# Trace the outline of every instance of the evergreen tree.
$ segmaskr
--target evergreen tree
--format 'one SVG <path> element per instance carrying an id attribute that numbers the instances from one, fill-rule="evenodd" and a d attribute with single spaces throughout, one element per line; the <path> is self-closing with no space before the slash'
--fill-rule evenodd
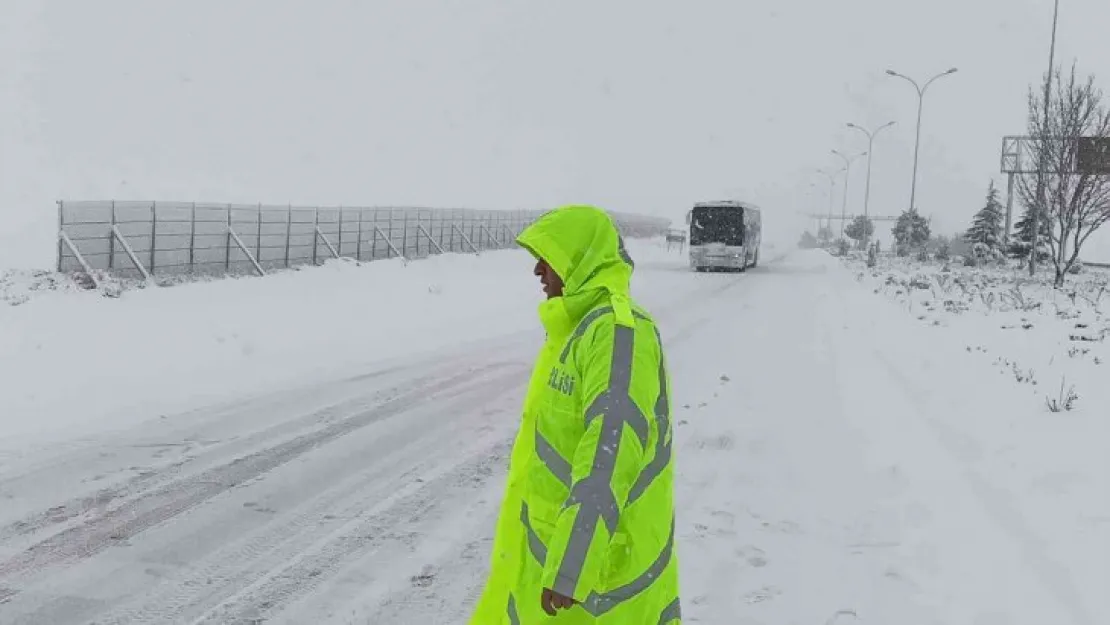
<path id="1" fill-rule="evenodd" d="M 1023 257 L 1028 256 L 1033 240 L 1033 207 L 1027 207 L 1022 216 L 1015 224 L 1009 248 L 1010 255 L 1014 257 Z M 1048 243 L 1048 237 L 1050 233 L 1051 223 L 1044 211 L 1042 211 L 1039 220 L 1040 235 L 1039 240 L 1039 246 L 1042 250 L 1042 256 Z"/>
<path id="2" fill-rule="evenodd" d="M 846 236 L 856 241 L 858 245 L 861 249 L 874 233 L 874 224 L 870 219 L 861 215 L 856 217 L 853 221 L 849 223 L 845 230 Z"/>
<path id="3" fill-rule="evenodd" d="M 1003 244 L 1002 238 L 1003 232 L 1004 210 L 999 200 L 999 193 L 992 180 L 989 187 L 985 206 L 975 215 L 972 226 L 965 235 L 965 239 L 975 249 L 979 243 L 992 252 L 1001 248 Z"/>
<path id="4" fill-rule="evenodd" d="M 897 220 L 892 232 L 897 243 L 898 255 L 907 257 L 913 249 L 923 249 L 931 237 L 931 231 L 928 220 L 915 211 L 907 210 L 902 213 Z"/>

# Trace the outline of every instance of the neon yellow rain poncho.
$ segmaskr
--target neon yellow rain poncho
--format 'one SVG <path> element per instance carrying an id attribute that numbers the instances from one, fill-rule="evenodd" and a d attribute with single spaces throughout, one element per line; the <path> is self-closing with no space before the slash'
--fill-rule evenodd
<path id="1" fill-rule="evenodd" d="M 667 376 L 660 337 L 652 319 L 629 299 L 633 264 L 609 215 L 590 206 L 567 206 L 547 213 L 518 237 L 517 242 L 550 265 L 564 282 L 563 295 L 543 302 L 538 310 L 548 337 L 537 359 L 524 404 L 521 427 L 515 441 L 491 559 L 491 572 L 470 625 L 600 624 L 605 625 L 675 625 L 680 623 L 677 557 L 674 542 L 672 434 Z M 575 600 L 576 605 L 552 618 L 542 611 L 540 599 L 544 587 Z"/>

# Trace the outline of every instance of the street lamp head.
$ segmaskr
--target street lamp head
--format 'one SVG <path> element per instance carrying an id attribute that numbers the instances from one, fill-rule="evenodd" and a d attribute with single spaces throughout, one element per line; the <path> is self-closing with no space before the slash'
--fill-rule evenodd
<path id="1" fill-rule="evenodd" d="M 953 74 L 957 72 L 959 68 L 953 67 L 946 72 L 946 74 Z"/>
<path id="2" fill-rule="evenodd" d="M 890 69 L 887 69 L 885 73 L 891 76 L 898 76 L 898 73 Z"/>
<path id="3" fill-rule="evenodd" d="M 852 128 L 858 128 L 857 124 L 851 123 L 850 122 L 846 124 L 847 127 Z"/>

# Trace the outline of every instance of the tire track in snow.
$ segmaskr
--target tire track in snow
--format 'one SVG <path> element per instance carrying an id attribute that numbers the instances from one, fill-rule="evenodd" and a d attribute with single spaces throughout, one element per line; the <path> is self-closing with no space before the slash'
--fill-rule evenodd
<path id="1" fill-rule="evenodd" d="M 51 567 L 69 565 L 88 558 L 183 513 L 201 503 L 291 461 L 309 451 L 356 430 L 405 411 L 465 384 L 477 375 L 506 367 L 506 364 L 492 364 L 441 379 L 426 386 L 400 395 L 364 412 L 331 424 L 318 431 L 304 434 L 275 446 L 255 452 L 189 477 L 177 480 L 41 541 L 0 564 L 0 582 L 11 584 L 11 580 L 39 573 Z"/>
<path id="2" fill-rule="evenodd" d="M 0 527 L 0 545 L 15 538 L 30 536 L 56 526 L 62 526 L 84 515 L 101 511 L 114 502 L 126 500 L 177 478 L 198 456 L 191 456 L 173 462 L 158 469 L 145 471 L 119 484 L 97 490 L 91 494 L 73 498 Z M 396 386 L 382 389 L 375 393 L 372 399 L 361 397 L 332 403 L 302 416 L 228 441 L 238 446 L 257 448 L 267 440 L 280 437 L 290 430 L 302 429 L 346 415 L 360 407 L 373 407 L 373 398 L 399 393 L 408 388 L 432 381 L 437 377 L 433 374 L 409 379 Z M 249 401 L 238 401 L 224 405 L 207 416 L 206 421 L 211 422 L 230 417 L 248 406 L 256 411 L 272 405 L 279 405 L 283 398 L 267 400 L 262 406 L 252 406 Z M 389 367 L 350 377 L 340 383 L 347 384 L 366 381 L 403 371 L 410 367 Z M 0 487 L 27 476 L 19 475 L 0 481 Z M 201 411 L 191 411 L 174 418 L 184 420 Z M 99 446 L 83 452 L 91 455 L 102 451 Z M 221 447 L 205 448 L 205 453 L 219 452 Z M 203 427 L 204 423 L 196 423 L 196 427 Z"/>
<path id="3" fill-rule="evenodd" d="M 503 462 L 500 455 L 488 458 L 491 447 L 504 443 L 504 436 L 495 433 L 495 428 L 480 426 L 483 444 L 463 449 L 457 443 L 464 434 L 474 434 L 473 423 L 465 419 L 453 420 L 454 427 L 436 427 L 429 436 L 424 428 L 427 421 L 443 416 L 444 412 L 425 405 L 426 416 L 418 415 L 411 428 L 383 436 L 378 445 L 389 452 L 297 508 L 298 512 L 274 520 L 190 567 L 187 576 L 166 581 L 152 592 L 98 616 L 96 624 L 189 622 L 217 609 L 248 615 L 263 610 L 271 611 L 300 595 L 299 587 L 325 580 L 327 567 L 310 569 L 307 573 L 293 567 L 318 552 L 322 536 L 340 539 L 347 535 L 346 549 L 359 540 L 401 540 L 409 533 L 403 513 L 407 504 L 411 516 L 413 498 L 432 498 L 432 505 L 441 505 L 453 489 L 458 490 L 459 477 L 451 474 L 455 467 L 478 461 Z M 506 388 L 515 388 L 528 377 L 525 369 L 499 371 L 460 393 L 436 398 L 441 402 L 448 401 L 452 414 L 471 414 L 499 398 Z M 377 531 L 351 537 L 346 530 L 363 519 L 362 524 L 376 523 Z M 269 599 L 276 584 L 290 596 L 276 600 Z M 455 450 L 463 457 L 446 462 Z M 488 418 L 496 418 L 504 412 L 493 411 Z M 412 438 L 414 428 L 425 435 Z M 281 572 L 294 570 L 292 579 Z M 332 552 L 332 557 L 343 557 L 342 553 Z"/>
<path id="4" fill-rule="evenodd" d="M 440 517 L 452 511 L 451 500 L 467 493 L 461 487 L 473 488 L 481 485 L 491 477 L 495 468 L 503 464 L 508 454 L 509 441 L 500 440 L 496 444 L 458 462 L 442 463 L 421 481 L 411 483 L 393 494 L 385 508 L 368 517 L 354 519 L 279 570 L 195 620 L 192 625 L 254 624 L 270 620 L 286 605 L 300 597 L 310 593 L 348 564 L 385 547 L 394 547 L 406 552 L 425 536 L 418 529 L 436 516 Z M 383 557 L 382 562 L 392 562 L 393 558 Z"/>
<path id="5" fill-rule="evenodd" d="M 464 520 L 454 521 L 461 515 L 454 515 L 446 527 L 432 528 L 431 535 L 401 567 L 409 581 L 377 593 L 364 592 L 356 599 L 358 606 L 343 622 L 386 623 L 446 623 L 469 614 L 477 600 L 485 583 L 493 541 L 493 534 L 504 480 L 499 475 L 485 487 L 493 504 L 476 504 L 468 508 Z"/>

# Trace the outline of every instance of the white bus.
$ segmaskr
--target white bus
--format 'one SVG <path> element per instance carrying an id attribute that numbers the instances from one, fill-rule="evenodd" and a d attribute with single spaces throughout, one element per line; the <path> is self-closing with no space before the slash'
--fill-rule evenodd
<path id="1" fill-rule="evenodd" d="M 761 210 L 751 203 L 735 201 L 717 201 L 713 202 L 698 202 L 687 214 L 689 254 L 690 267 L 697 272 L 717 269 L 745 271 L 749 267 L 758 266 L 761 237 Z"/>

